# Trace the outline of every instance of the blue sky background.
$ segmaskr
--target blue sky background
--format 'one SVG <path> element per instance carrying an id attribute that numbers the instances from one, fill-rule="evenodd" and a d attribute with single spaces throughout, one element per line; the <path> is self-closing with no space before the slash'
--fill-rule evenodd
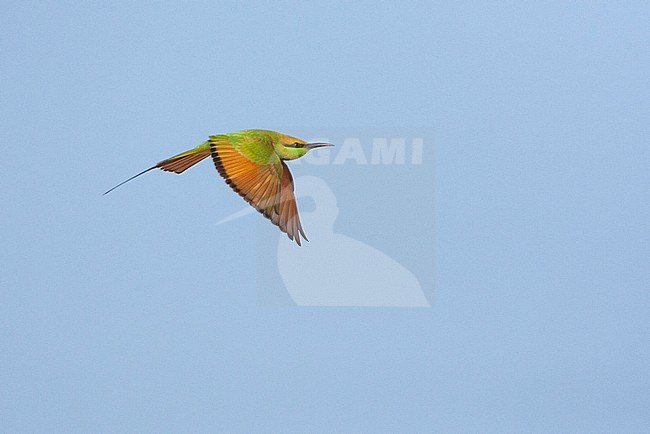
<path id="1" fill-rule="evenodd" d="M 286 431 L 643 432 L 650 425 L 650 385 L 650 139 L 650 8 L 646 2 L 467 2 L 323 3 L 0 2 L 0 139 L 3 154 L 0 175 L 0 431 Z M 433 200 L 412 201 L 411 225 L 429 225 L 434 241 L 408 243 L 414 261 L 431 258 L 431 309 L 395 309 L 264 307 L 256 303 L 256 237 L 252 216 L 221 228 L 213 223 L 243 205 L 221 182 L 208 162 L 180 177 L 155 172 L 104 198 L 101 192 L 147 165 L 198 143 L 209 134 L 242 128 L 299 129 L 405 128 L 435 132 L 432 183 L 418 188 L 432 193 Z M 349 209 L 374 186 L 388 202 L 402 201 L 408 170 L 392 183 L 369 183 L 374 171 L 352 165 L 319 167 L 300 164 L 293 174 L 315 173 L 333 183 L 341 211 L 339 230 L 379 247 L 387 242 L 384 234 Z"/>

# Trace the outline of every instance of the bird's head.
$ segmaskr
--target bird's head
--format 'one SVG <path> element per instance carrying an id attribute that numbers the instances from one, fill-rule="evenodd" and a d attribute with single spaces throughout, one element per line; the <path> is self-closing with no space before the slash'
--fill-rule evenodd
<path id="1" fill-rule="evenodd" d="M 297 138 L 287 135 L 281 134 L 278 143 L 275 147 L 280 157 L 286 160 L 291 160 L 299 158 L 305 155 L 312 149 L 329 146 L 333 146 L 332 144 L 320 142 L 309 143 Z"/>

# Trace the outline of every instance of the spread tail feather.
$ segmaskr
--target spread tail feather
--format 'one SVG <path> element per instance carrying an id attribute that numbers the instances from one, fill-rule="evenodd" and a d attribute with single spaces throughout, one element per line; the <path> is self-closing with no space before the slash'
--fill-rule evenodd
<path id="1" fill-rule="evenodd" d="M 153 168 L 159 168 L 165 171 L 173 172 L 179 174 L 183 172 L 190 167 L 207 157 L 211 154 L 209 147 L 207 150 L 201 152 L 191 153 L 184 153 L 179 155 L 162 161 L 156 164 Z"/>
<path id="2" fill-rule="evenodd" d="M 211 155 L 211 151 L 209 146 L 209 142 L 205 142 L 197 147 L 162 161 L 151 167 L 131 177 L 103 193 L 104 196 L 118 187 L 154 169 L 159 168 L 165 171 L 173 172 L 179 174 L 183 172 L 205 158 Z"/>

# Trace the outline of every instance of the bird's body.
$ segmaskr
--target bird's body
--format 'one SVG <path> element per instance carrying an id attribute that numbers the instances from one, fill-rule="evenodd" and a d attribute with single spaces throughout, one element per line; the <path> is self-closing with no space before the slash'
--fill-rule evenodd
<path id="1" fill-rule="evenodd" d="M 291 136 L 268 130 L 244 130 L 230 133 L 210 136 L 208 141 L 202 143 L 194 148 L 162 161 L 107 191 L 105 194 L 136 177 L 156 168 L 180 174 L 206 157 L 211 156 L 218 171 L 230 187 L 261 213 L 268 218 L 300 246 L 302 238 L 307 239 L 302 228 L 293 191 L 293 180 L 290 172 L 284 161 L 303 157 L 309 150 L 323 146 L 331 146 L 326 143 L 309 143 Z"/>

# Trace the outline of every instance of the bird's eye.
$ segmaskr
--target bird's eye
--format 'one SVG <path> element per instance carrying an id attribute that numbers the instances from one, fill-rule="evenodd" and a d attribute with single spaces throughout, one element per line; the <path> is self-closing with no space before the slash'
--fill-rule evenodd
<path id="1" fill-rule="evenodd" d="M 304 144 L 299 142 L 295 142 L 285 146 L 296 148 L 300 148 L 304 147 Z"/>

